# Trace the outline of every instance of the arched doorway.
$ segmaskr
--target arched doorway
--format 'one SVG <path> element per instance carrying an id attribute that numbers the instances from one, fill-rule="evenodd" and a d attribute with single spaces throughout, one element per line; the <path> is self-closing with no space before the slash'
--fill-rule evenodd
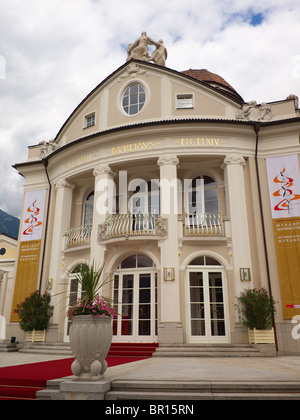
<path id="1" fill-rule="evenodd" d="M 191 261 L 186 271 L 187 333 L 189 343 L 230 343 L 227 290 L 226 274 L 223 266 L 214 258 L 207 256 L 200 256 Z"/>
<path id="2" fill-rule="evenodd" d="M 113 339 L 114 342 L 157 342 L 157 315 L 158 311 L 157 304 L 157 273 L 155 265 L 151 258 L 142 254 L 136 254 L 128 257 L 123 260 L 115 273 L 114 277 L 113 296 L 118 316 L 113 325 L 114 334 Z"/>

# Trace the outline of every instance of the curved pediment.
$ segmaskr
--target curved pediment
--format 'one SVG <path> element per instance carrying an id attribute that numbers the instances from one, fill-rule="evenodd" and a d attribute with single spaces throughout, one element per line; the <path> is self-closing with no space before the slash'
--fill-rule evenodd
<path id="1" fill-rule="evenodd" d="M 189 71 L 179 72 L 153 64 L 136 60 L 130 60 L 97 86 L 78 106 L 64 124 L 56 137 L 55 142 L 59 147 L 81 138 L 119 127 L 157 121 L 169 121 L 181 119 L 234 119 L 244 100 L 229 86 L 222 85 L 218 80 L 206 81 L 193 76 Z M 208 74 L 213 75 L 212 73 L 204 71 Z"/>

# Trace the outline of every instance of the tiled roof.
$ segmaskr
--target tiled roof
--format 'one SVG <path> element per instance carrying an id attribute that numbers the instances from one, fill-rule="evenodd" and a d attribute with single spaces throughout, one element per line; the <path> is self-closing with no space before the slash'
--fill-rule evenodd
<path id="1" fill-rule="evenodd" d="M 224 86 L 236 92 L 234 88 L 220 76 L 209 71 L 205 69 L 199 69 L 201 70 L 193 69 L 188 69 L 190 70 L 182 71 L 182 73 L 187 75 L 200 81 L 210 83 L 216 83 Z"/>

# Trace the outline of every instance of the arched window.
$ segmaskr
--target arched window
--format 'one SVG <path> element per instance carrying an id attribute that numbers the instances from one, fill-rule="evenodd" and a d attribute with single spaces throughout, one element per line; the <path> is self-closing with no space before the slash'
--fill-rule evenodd
<path id="1" fill-rule="evenodd" d="M 197 257 L 190 262 L 189 265 L 190 266 L 221 266 L 220 262 L 213 258 L 214 257 L 204 256 L 199 256 L 201 257 Z"/>
<path id="2" fill-rule="evenodd" d="M 190 214 L 201 214 L 218 213 L 219 209 L 218 198 L 218 190 L 216 181 L 212 178 L 206 175 L 202 175 L 193 179 L 189 187 L 187 196 L 188 200 L 186 211 Z"/>
<path id="3" fill-rule="evenodd" d="M 87 197 L 84 203 L 83 214 L 83 225 L 92 224 L 93 218 L 94 197 L 94 192 L 91 192 Z"/>
<path id="4" fill-rule="evenodd" d="M 160 192 L 159 181 L 153 180 L 147 182 L 142 179 L 137 179 L 129 182 L 129 191 L 131 192 L 129 202 L 129 209 L 132 214 L 153 214 L 159 216 L 160 212 Z"/>

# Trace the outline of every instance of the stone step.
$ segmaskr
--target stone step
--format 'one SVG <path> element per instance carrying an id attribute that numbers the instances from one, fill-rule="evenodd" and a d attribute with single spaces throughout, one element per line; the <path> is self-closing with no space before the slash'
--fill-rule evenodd
<path id="1" fill-rule="evenodd" d="M 21 349 L 18 351 L 21 353 L 44 354 L 55 355 L 61 355 L 72 356 L 72 352 L 69 344 L 67 343 L 25 343 Z"/>
<path id="2" fill-rule="evenodd" d="M 111 390 L 105 394 L 105 400 L 209 400 L 261 400 L 270 399 L 275 400 L 279 399 L 286 400 L 300 400 L 300 382 L 266 382 L 252 381 L 248 382 L 234 381 L 230 382 L 214 381 L 215 382 L 207 381 L 142 381 L 118 380 L 111 383 Z"/>
<path id="3" fill-rule="evenodd" d="M 18 352 L 18 348 L 16 344 L 6 343 L 0 343 L 0 352 Z"/>
<path id="4" fill-rule="evenodd" d="M 152 355 L 155 357 L 259 357 L 264 355 L 255 346 L 247 345 L 206 345 L 188 344 L 186 345 L 161 345 L 157 348 L 155 353 Z"/>

